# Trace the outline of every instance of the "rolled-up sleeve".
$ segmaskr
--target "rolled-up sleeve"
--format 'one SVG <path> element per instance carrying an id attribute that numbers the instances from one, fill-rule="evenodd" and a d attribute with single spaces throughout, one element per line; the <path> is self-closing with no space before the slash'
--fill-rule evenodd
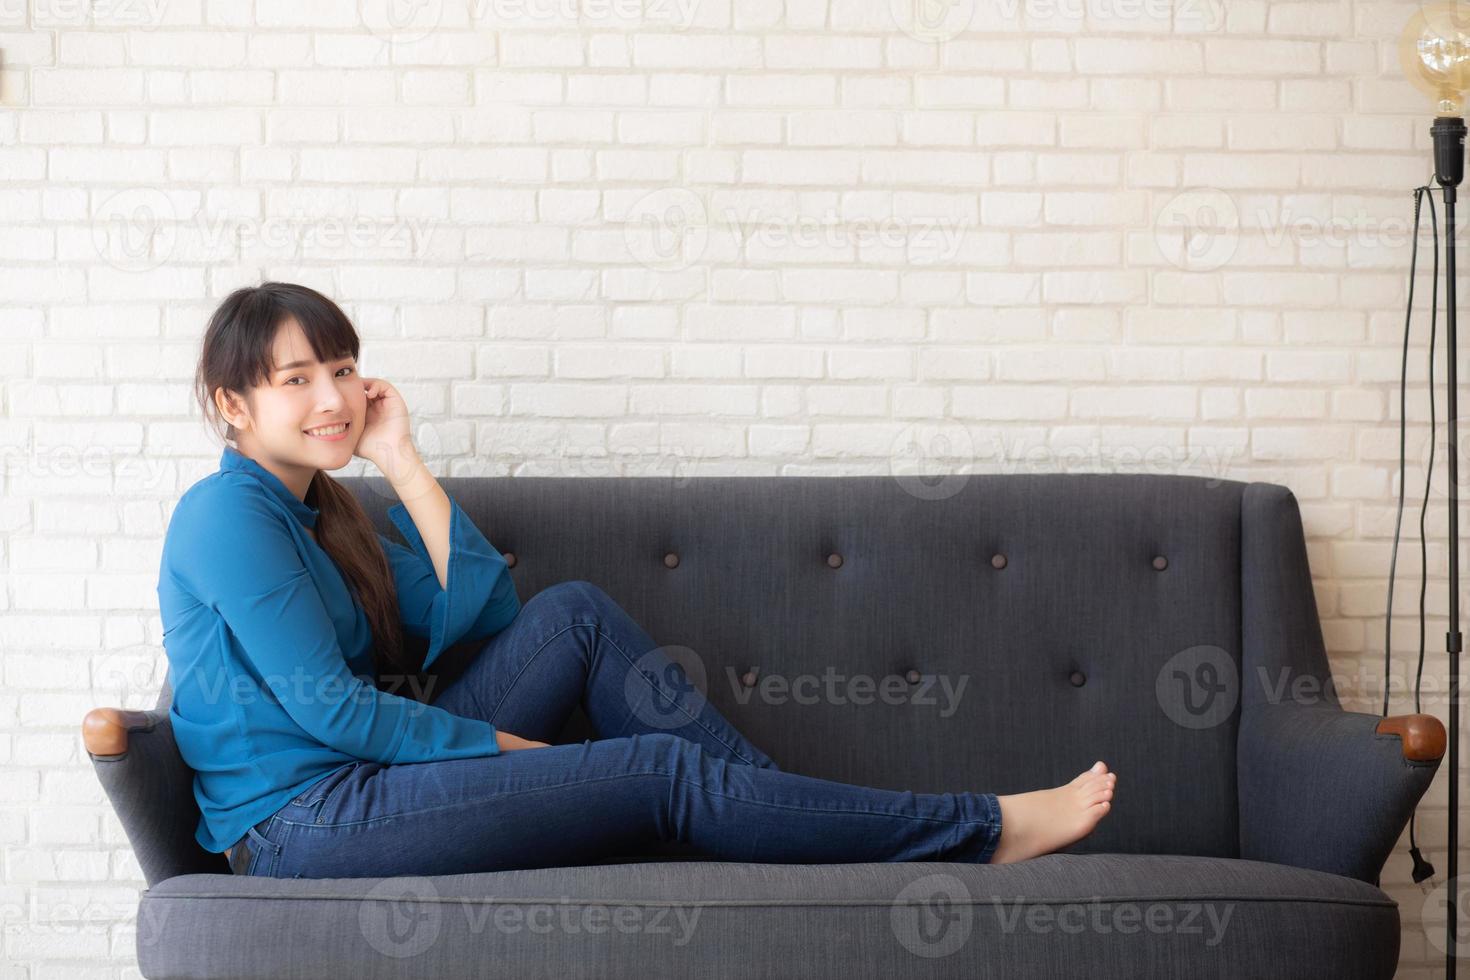
<path id="1" fill-rule="evenodd" d="M 402 623 L 407 632 L 430 640 L 423 664 L 426 668 L 448 647 L 463 640 L 486 638 L 506 627 L 520 611 L 520 602 L 505 559 L 451 497 L 447 588 L 440 585 L 432 560 L 406 506 L 400 502 L 386 512 L 408 544 L 408 548 L 379 534 L 394 577 Z"/>
<path id="2" fill-rule="evenodd" d="M 181 499 L 171 520 L 169 570 L 179 585 L 218 613 L 250 664 L 293 722 L 318 741 L 362 760 L 393 764 L 500 754 L 494 725 L 377 689 L 350 671 L 326 605 L 299 553 L 284 516 L 272 509 L 266 492 L 251 481 L 218 480 Z"/>

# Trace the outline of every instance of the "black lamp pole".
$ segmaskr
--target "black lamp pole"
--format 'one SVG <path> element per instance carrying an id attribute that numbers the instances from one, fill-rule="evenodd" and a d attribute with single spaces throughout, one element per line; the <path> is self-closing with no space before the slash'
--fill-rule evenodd
<path id="1" fill-rule="evenodd" d="M 1437 181 L 1443 191 L 1446 220 L 1446 274 L 1448 389 L 1447 406 L 1449 433 L 1448 471 L 1449 489 L 1448 513 L 1449 557 L 1449 627 L 1446 638 L 1450 674 L 1448 825 L 1447 980 L 1455 978 L 1458 887 L 1456 879 L 1458 835 L 1458 693 L 1459 655 L 1462 645 L 1459 623 L 1458 547 L 1457 400 L 1455 229 L 1455 199 L 1464 171 L 1466 126 L 1460 116 L 1437 116 L 1431 128 Z"/>

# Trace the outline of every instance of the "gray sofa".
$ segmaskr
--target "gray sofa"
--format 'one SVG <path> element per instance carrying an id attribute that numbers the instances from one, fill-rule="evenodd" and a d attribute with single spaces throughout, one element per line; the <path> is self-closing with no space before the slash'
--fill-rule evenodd
<path id="1" fill-rule="evenodd" d="M 169 726 L 167 684 L 152 710 L 94 709 L 83 722 L 87 748 L 148 880 L 138 911 L 137 956 L 145 977 L 818 977 L 1391 977 L 1397 965 L 1401 918 L 1377 877 L 1444 753 L 1444 727 L 1428 715 L 1381 716 L 1343 711 L 1331 685 L 1296 497 L 1282 485 L 1146 474 L 1005 474 L 944 477 L 450 477 L 440 481 L 507 557 L 523 601 L 557 581 L 585 578 L 607 590 L 661 643 L 691 648 L 707 671 L 707 696 L 785 770 L 897 790 L 1021 792 L 1061 783 L 1102 758 L 1120 775 L 1115 807 L 1090 836 L 1059 853 L 1001 866 L 941 862 L 759 865 L 713 860 L 674 842 L 584 866 L 417 878 L 282 879 L 238 877 L 192 839 L 199 814 Z M 344 479 L 387 535 L 392 497 L 379 477 Z M 556 742 L 597 738 L 579 709 Z M 442 657 L 441 683 L 476 652 L 459 646 Z M 778 685 L 806 675 L 815 699 Z"/>

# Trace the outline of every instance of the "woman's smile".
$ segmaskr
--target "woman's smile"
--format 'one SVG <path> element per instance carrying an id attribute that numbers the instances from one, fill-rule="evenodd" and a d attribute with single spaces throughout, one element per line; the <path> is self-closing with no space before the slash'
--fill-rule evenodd
<path id="1" fill-rule="evenodd" d="M 351 422 L 345 422 L 313 429 L 304 430 L 308 435 L 323 441 L 340 441 L 346 438 Z"/>

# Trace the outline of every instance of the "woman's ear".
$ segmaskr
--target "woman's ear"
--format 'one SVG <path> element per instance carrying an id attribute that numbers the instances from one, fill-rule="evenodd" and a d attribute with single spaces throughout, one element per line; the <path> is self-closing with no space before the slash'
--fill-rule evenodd
<path id="1" fill-rule="evenodd" d="M 250 420 L 247 412 L 240 406 L 238 397 L 221 386 L 215 390 L 215 402 L 222 415 L 235 429 L 240 430 L 248 429 Z"/>

